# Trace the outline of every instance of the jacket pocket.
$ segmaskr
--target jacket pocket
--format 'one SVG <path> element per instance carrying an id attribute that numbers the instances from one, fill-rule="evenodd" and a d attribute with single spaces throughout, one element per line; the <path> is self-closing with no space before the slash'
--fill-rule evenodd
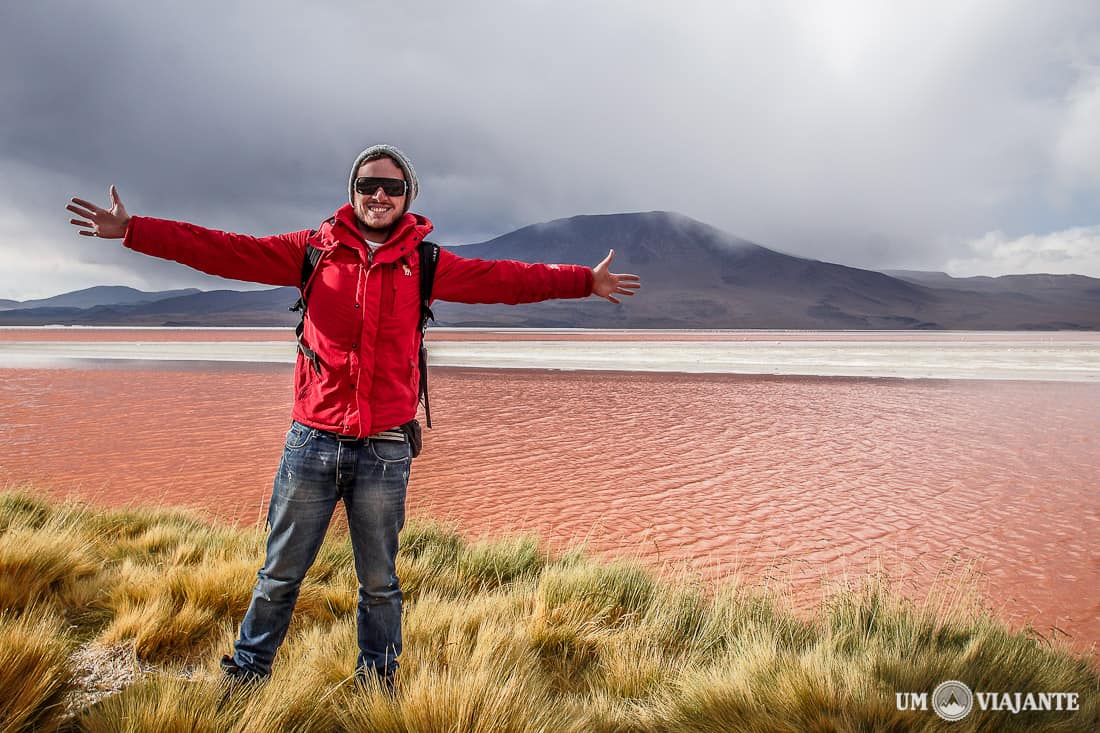
<path id="1" fill-rule="evenodd" d="M 313 384 L 316 377 L 312 362 L 299 352 L 295 367 L 295 393 L 298 400 L 305 400 Z"/>

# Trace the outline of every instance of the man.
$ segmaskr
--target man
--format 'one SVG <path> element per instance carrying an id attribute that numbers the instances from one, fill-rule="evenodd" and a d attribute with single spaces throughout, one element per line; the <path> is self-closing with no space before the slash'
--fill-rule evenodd
<path id="1" fill-rule="evenodd" d="M 128 215 L 113 185 L 109 210 L 75 197 L 67 208 L 80 218 L 70 220 L 85 237 L 122 238 L 126 247 L 224 277 L 283 286 L 300 286 L 308 244 L 321 252 L 307 288 L 308 300 L 296 368 L 293 418 L 272 490 L 266 556 L 232 655 L 222 658 L 222 670 L 233 681 L 261 681 L 269 675 L 276 651 L 284 639 L 303 577 L 315 559 L 338 500 L 344 501 L 359 588 L 357 612 L 358 655 L 356 677 L 363 682 L 373 677 L 391 690 L 401 648 L 401 591 L 395 565 L 411 459 L 408 428 L 417 411 L 420 299 L 419 244 L 434 228 L 427 219 L 408 210 L 418 193 L 418 180 L 407 156 L 390 145 L 377 145 L 364 150 L 353 163 L 349 180 L 349 202 L 317 229 L 266 237 L 231 234 L 180 222 Z M 516 303 L 598 295 L 618 304 L 617 295 L 631 295 L 640 285 L 637 275 L 609 273 L 614 250 L 595 268 L 470 259 L 440 249 L 432 298 L 469 303 Z"/>

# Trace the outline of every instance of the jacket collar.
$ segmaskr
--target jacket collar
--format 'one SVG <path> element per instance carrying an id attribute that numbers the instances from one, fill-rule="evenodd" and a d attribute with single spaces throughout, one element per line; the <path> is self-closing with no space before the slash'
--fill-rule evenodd
<path id="1" fill-rule="evenodd" d="M 435 228 L 426 217 L 407 211 L 396 223 L 387 241 L 378 246 L 373 257 L 373 262 L 391 262 L 400 259 L 410 251 L 417 248 L 422 240 Z M 359 250 L 365 254 L 367 245 L 359 231 L 353 207 L 349 204 L 345 204 L 337 210 L 331 220 L 332 224 L 328 232 L 331 239 Z"/>

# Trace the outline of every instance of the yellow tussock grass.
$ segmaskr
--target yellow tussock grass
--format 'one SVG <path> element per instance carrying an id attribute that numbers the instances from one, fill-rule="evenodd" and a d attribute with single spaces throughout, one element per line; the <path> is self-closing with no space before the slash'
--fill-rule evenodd
<path id="1" fill-rule="evenodd" d="M 937 731 L 945 724 L 930 711 L 896 710 L 895 692 L 928 692 L 945 679 L 962 680 L 974 690 L 1078 693 L 1080 710 L 1018 713 L 975 710 L 950 731 L 1100 731 L 1100 679 L 1093 659 L 1064 645 L 1003 624 L 983 605 L 972 569 L 951 566 L 927 598 L 910 598 L 880 569 L 836 583 L 813 614 L 795 613 L 787 591 L 767 583 L 675 581 L 634 563 L 552 554 L 528 537 L 465 541 L 453 528 L 427 521 L 408 522 L 397 567 L 405 590 L 404 647 L 394 695 L 354 686 L 356 583 L 346 534 L 332 532 L 306 582 L 286 641 L 267 684 L 226 695 L 216 659 L 229 650 L 263 556 L 263 531 L 210 525 L 185 512 L 135 508 L 113 513 L 72 504 L 52 505 L 26 494 L 0 495 L 0 596 L 8 610 L 0 614 L 0 730 L 48 730 L 61 723 L 79 731 L 561 731 L 657 733 L 676 731 Z M 78 709 L 69 722 L 60 720 L 61 700 L 75 683 L 67 654 L 76 640 L 129 654 L 140 674 L 121 691 Z"/>
<path id="2" fill-rule="evenodd" d="M 43 608 L 28 608 L 21 615 L 10 612 L 0 614 L 0 731 L 51 730 L 62 717 L 64 697 L 72 685 L 72 673 L 68 665 L 73 643 L 65 632 L 65 624 L 57 617 Z"/>

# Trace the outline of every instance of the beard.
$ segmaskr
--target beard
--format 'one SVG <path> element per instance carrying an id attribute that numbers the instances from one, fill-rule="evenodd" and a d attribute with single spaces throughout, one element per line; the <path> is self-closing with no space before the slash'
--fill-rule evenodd
<path id="1" fill-rule="evenodd" d="M 384 239 L 404 214 L 404 210 L 393 207 L 381 213 L 370 212 L 368 202 L 362 202 L 354 207 L 358 226 L 364 234 L 371 233 Z"/>

